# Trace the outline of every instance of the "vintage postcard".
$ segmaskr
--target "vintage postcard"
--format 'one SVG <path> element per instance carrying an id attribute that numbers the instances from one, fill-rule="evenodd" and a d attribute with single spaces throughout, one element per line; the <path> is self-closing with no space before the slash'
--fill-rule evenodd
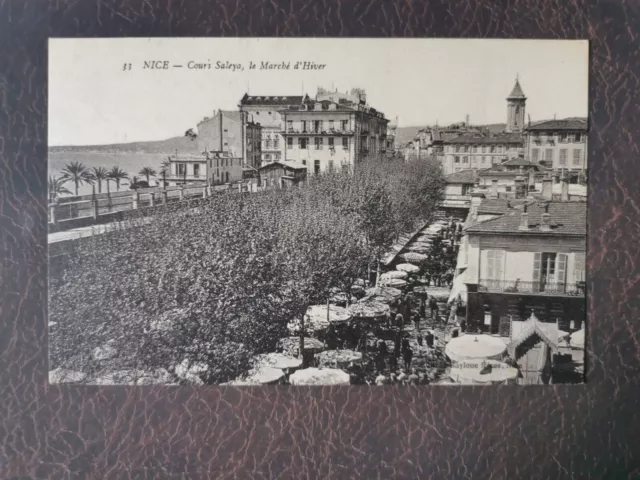
<path id="1" fill-rule="evenodd" d="M 466 385 L 583 383 L 585 358 L 588 141 L 588 42 L 582 41 L 529 40 L 246 38 L 50 39 L 49 42 L 48 160 L 49 164 L 49 382 L 109 385 Z"/>

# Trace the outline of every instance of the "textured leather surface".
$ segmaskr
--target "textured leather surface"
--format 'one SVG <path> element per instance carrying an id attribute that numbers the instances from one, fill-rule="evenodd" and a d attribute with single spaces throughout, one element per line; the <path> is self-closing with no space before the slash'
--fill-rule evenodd
<path id="1" fill-rule="evenodd" d="M 639 305 L 638 263 L 639 213 L 639 53 L 640 17 L 637 2 L 587 1 L 402 1 L 372 0 L 336 2 L 255 0 L 251 2 L 142 0 L 120 1 L 72 1 L 5 0 L 0 2 L 0 478 L 118 478 L 523 478 L 640 478 L 638 437 Z M 47 387 L 46 268 L 47 38 L 51 36 L 175 36 L 398 36 L 590 38 L 591 42 L 590 88 L 589 307 L 587 384 L 582 386 L 466 388 L 199 388 Z"/>

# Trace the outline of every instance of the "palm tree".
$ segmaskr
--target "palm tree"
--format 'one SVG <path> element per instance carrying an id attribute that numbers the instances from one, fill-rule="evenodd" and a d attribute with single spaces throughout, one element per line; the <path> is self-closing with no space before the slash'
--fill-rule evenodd
<path id="1" fill-rule="evenodd" d="M 154 169 L 150 167 L 145 167 L 140 170 L 139 175 L 145 176 L 148 184 L 150 184 L 150 177 L 152 176 L 156 176 L 157 173 Z"/>
<path id="2" fill-rule="evenodd" d="M 170 174 L 171 168 L 171 164 L 170 157 L 169 157 L 163 161 L 159 172 L 163 179 L 163 188 L 166 188 L 166 176 Z"/>
<path id="3" fill-rule="evenodd" d="M 62 171 L 62 176 L 61 178 L 65 180 L 73 181 L 75 186 L 75 195 L 78 196 L 78 191 L 79 185 L 85 183 L 89 184 L 93 182 L 93 178 L 91 173 L 87 167 L 83 164 L 79 162 L 72 162 L 68 163 Z"/>
<path id="4" fill-rule="evenodd" d="M 97 181 L 98 185 L 98 193 L 102 193 L 102 183 L 103 179 L 108 181 L 108 173 L 109 173 L 106 168 L 102 167 L 93 167 L 92 171 L 91 172 L 92 177 Z"/>
<path id="5" fill-rule="evenodd" d="M 63 185 L 67 182 L 65 179 L 54 176 L 49 176 L 48 186 L 49 190 L 50 202 L 54 204 L 60 195 L 67 194 L 73 194 Z"/>
<path id="6" fill-rule="evenodd" d="M 109 178 L 110 178 L 116 182 L 117 190 L 118 191 L 119 191 L 120 185 L 120 181 L 124 179 L 127 179 L 128 177 L 127 173 L 115 165 L 109 172 L 108 174 Z"/>

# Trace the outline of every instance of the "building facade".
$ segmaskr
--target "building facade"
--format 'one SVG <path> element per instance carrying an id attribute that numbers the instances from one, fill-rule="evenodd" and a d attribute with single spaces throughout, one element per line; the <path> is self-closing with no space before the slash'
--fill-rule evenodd
<path id="1" fill-rule="evenodd" d="M 524 138 L 520 133 L 486 134 L 476 134 L 465 134 L 445 140 L 443 144 L 444 153 L 442 157 L 442 162 L 444 173 L 449 174 L 469 169 L 481 170 L 489 168 L 493 165 L 500 164 L 508 160 L 517 158 L 524 153 Z"/>
<path id="2" fill-rule="evenodd" d="M 206 182 L 208 173 L 207 166 L 207 158 L 205 154 L 176 154 L 169 157 L 170 164 L 169 171 L 166 177 L 166 181 L 169 186 L 182 185 L 197 182 Z"/>
<path id="3" fill-rule="evenodd" d="M 329 100 L 314 101 L 309 100 L 298 106 L 280 111 L 285 125 L 281 133 L 285 141 L 284 162 L 290 161 L 306 165 L 310 172 L 317 174 L 332 168 L 348 169 L 352 167 L 370 155 L 384 154 L 387 150 L 387 135 L 388 121 L 381 112 L 361 104 L 353 104 L 343 99 L 339 104 Z"/>
<path id="4" fill-rule="evenodd" d="M 526 158 L 533 163 L 539 163 L 554 170 L 587 171 L 587 119 L 566 119 L 564 120 L 552 120 L 530 125 L 526 128 Z"/>
<path id="5" fill-rule="evenodd" d="M 260 124 L 261 130 L 260 147 L 261 145 L 260 161 L 258 165 L 251 165 L 255 168 L 270 162 L 283 160 L 284 156 L 284 139 L 281 133 L 284 127 L 281 115 L 281 110 L 294 107 L 299 106 L 310 97 L 306 95 L 302 96 L 258 96 L 245 94 L 240 101 L 239 106 L 239 111 L 249 113 L 253 121 Z"/>
<path id="6" fill-rule="evenodd" d="M 571 321 L 579 326 L 586 316 L 585 285 L 586 224 L 586 204 L 581 202 L 550 202 L 526 201 L 516 206 L 507 206 L 504 213 L 484 221 L 475 222 L 465 230 L 467 234 L 465 283 L 467 287 L 467 321 L 471 329 L 499 333 L 502 326 L 514 320 L 524 320 L 533 312 L 543 322 L 559 323 L 567 328 Z"/>
<path id="7" fill-rule="evenodd" d="M 212 152 L 226 152 L 227 156 L 235 158 L 241 158 L 244 164 L 256 168 L 260 165 L 261 157 L 261 126 L 251 120 L 250 115 L 246 112 L 218 110 L 213 117 L 207 117 L 198 124 L 198 143 L 199 151 L 203 153 Z"/>
<path id="8" fill-rule="evenodd" d="M 237 182 L 243 179 L 244 161 L 242 157 L 235 156 L 228 152 L 210 151 L 206 153 L 208 165 L 207 176 L 209 186 Z"/>
<path id="9" fill-rule="evenodd" d="M 259 169 L 260 187 L 265 188 L 284 188 L 296 185 L 306 180 L 307 172 L 307 166 L 291 162 L 271 162 L 264 165 Z"/>

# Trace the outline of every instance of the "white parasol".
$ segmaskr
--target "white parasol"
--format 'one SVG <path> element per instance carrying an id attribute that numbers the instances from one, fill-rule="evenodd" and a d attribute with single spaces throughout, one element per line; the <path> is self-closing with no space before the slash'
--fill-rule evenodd
<path id="1" fill-rule="evenodd" d="M 409 263 L 404 263 L 396 266 L 396 269 L 400 271 L 404 271 L 408 273 L 415 273 L 419 272 L 420 268 L 416 266 Z"/>
<path id="2" fill-rule="evenodd" d="M 328 368 L 324 369 L 314 368 L 306 368 L 308 369 L 299 370 L 290 376 L 290 383 L 293 385 L 303 386 L 338 385 L 350 385 L 350 375 L 342 370 Z"/>
<path id="3" fill-rule="evenodd" d="M 360 318 L 379 318 L 390 314 L 390 307 L 382 303 L 374 301 L 366 300 L 367 301 L 358 302 L 348 307 L 349 312 L 355 317 Z"/>
<path id="4" fill-rule="evenodd" d="M 460 384 L 477 384 L 481 385 L 504 384 L 515 384 L 518 377 L 518 370 L 502 362 L 494 360 L 476 360 L 461 363 L 451 368 L 450 373 L 450 378 L 454 381 Z M 490 371 L 488 371 L 487 365 L 490 365 Z"/>
<path id="5" fill-rule="evenodd" d="M 257 367 L 270 367 L 283 370 L 291 370 L 299 368 L 302 366 L 302 360 L 298 358 L 280 353 L 273 352 L 271 353 L 257 355 L 254 359 L 254 365 Z"/>
<path id="6" fill-rule="evenodd" d="M 404 259 L 406 261 L 412 263 L 418 264 L 427 260 L 427 256 L 419 253 L 413 252 L 406 252 L 408 253 L 401 254 L 400 257 Z"/>
<path id="7" fill-rule="evenodd" d="M 407 272 L 400 271 L 396 270 L 397 271 L 391 271 L 381 274 L 381 279 L 391 278 L 402 279 L 406 279 L 408 276 Z"/>
<path id="8" fill-rule="evenodd" d="M 284 353 L 289 356 L 298 357 L 299 353 L 299 345 L 300 339 L 297 337 L 289 337 L 280 340 L 280 345 Z M 318 353 L 324 349 L 324 343 L 314 338 L 308 337 L 304 337 L 304 348 L 305 352 Z"/>
<path id="9" fill-rule="evenodd" d="M 461 337 L 453 338 L 448 343 L 445 348 L 445 354 L 454 362 L 462 363 L 466 361 L 474 360 L 493 359 L 498 359 L 502 357 L 506 351 L 507 345 L 499 338 L 483 334 L 473 335 L 475 334 L 468 334 Z"/>
<path id="10" fill-rule="evenodd" d="M 406 286 L 407 282 L 405 280 L 397 278 L 381 278 L 379 284 L 383 287 L 393 288 L 395 290 L 402 287 Z"/>

